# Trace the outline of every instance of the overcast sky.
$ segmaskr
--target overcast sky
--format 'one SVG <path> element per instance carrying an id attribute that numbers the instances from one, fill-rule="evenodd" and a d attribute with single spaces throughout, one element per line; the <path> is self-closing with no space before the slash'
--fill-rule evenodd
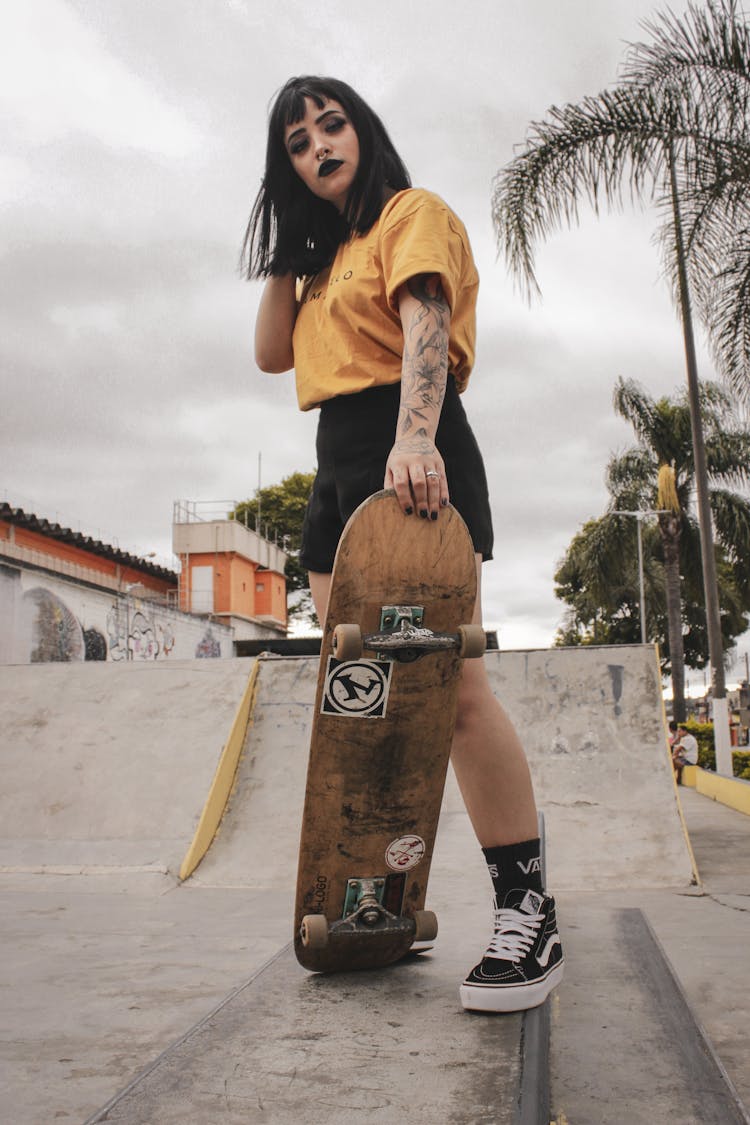
<path id="1" fill-rule="evenodd" d="M 638 23 L 658 9 L 650 0 L 480 0 L 458 6 L 441 0 L 381 0 L 377 5 L 229 0 L 7 0 L 0 43 L 0 230 L 2 389 L 0 498 L 136 551 L 170 557 L 172 501 L 246 499 L 257 486 L 260 453 L 263 485 L 314 466 L 315 415 L 297 411 L 292 376 L 263 376 L 253 364 L 251 339 L 260 286 L 238 280 L 237 252 L 262 172 L 267 106 L 275 90 L 293 73 L 330 73 L 353 84 L 382 116 L 417 185 L 436 191 L 459 213 L 468 228 L 481 276 L 478 361 L 465 401 L 487 460 L 496 529 L 496 560 L 485 568 L 485 615 L 506 648 L 550 645 L 564 609 L 553 595 L 553 571 L 577 529 L 606 506 L 603 470 L 610 454 L 631 444 L 631 433 L 612 413 L 612 389 L 617 376 L 636 377 L 653 395 L 670 394 L 685 384 L 681 334 L 652 240 L 655 214 L 631 210 L 558 234 L 540 249 L 538 266 L 544 298 L 529 308 L 516 292 L 496 251 L 490 215 L 491 180 L 549 106 L 594 94 L 616 81 L 627 43 L 645 36 Z M 701 375 L 713 374 L 707 353 L 701 348 Z"/>

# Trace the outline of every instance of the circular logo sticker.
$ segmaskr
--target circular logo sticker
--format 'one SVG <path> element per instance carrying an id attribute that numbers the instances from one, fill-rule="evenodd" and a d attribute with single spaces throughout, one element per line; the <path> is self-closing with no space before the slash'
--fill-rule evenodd
<path id="1" fill-rule="evenodd" d="M 391 665 L 378 663 L 371 661 L 355 661 L 339 662 L 332 658 L 329 663 L 325 686 L 323 713 L 357 716 L 383 717 L 387 700 Z"/>
<path id="2" fill-rule="evenodd" d="M 387 865 L 394 871 L 404 871 L 413 868 L 423 859 L 426 849 L 425 841 L 420 837 L 415 835 L 408 835 L 400 838 L 392 842 L 386 850 L 385 857 Z"/>

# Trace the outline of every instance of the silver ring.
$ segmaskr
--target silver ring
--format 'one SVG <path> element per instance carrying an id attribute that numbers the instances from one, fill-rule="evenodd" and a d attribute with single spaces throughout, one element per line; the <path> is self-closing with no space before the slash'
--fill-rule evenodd
<path id="1" fill-rule="evenodd" d="M 437 471 L 432 470 L 428 471 L 426 471 L 425 476 L 428 477 L 435 477 L 439 479 L 440 475 Z"/>

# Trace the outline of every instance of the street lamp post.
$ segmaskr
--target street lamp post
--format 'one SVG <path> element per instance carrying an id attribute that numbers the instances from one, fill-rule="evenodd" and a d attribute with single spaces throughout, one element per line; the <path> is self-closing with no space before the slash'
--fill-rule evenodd
<path id="1" fill-rule="evenodd" d="M 663 510 L 644 509 L 640 510 L 614 510 L 609 514 L 620 516 L 627 516 L 636 518 L 639 584 L 640 612 L 641 640 L 642 644 L 647 644 L 647 632 L 645 599 L 642 533 L 642 521 L 647 516 L 658 516 Z"/>

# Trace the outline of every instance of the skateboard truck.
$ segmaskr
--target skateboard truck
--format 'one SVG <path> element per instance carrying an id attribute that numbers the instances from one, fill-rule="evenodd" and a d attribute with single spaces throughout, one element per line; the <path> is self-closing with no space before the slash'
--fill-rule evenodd
<path id="1" fill-rule="evenodd" d="M 424 606 L 386 605 L 381 608 L 380 632 L 363 635 L 359 626 L 355 624 L 340 624 L 335 627 L 333 637 L 334 656 L 340 660 L 358 660 L 365 650 L 374 652 L 377 660 L 396 660 L 403 663 L 411 662 L 431 652 L 456 649 L 462 658 L 477 658 L 483 656 L 486 648 L 486 637 L 482 626 L 476 624 L 460 625 L 457 633 L 436 632 L 423 627 Z"/>
<path id="2" fill-rule="evenodd" d="M 348 880 L 343 912 L 343 920 L 359 920 L 366 926 L 375 926 L 385 912 L 383 905 L 383 898 L 385 886 L 385 879 L 380 877 L 371 879 L 352 879 Z"/>
<path id="3" fill-rule="evenodd" d="M 386 881 L 383 877 L 355 879 L 351 877 L 347 883 L 343 916 L 329 925 L 324 915 L 307 915 L 301 921 L 300 934 L 303 945 L 321 949 L 331 942 L 343 942 L 361 939 L 369 933 L 377 933 L 391 935 L 407 934 L 414 942 L 431 941 L 437 934 L 437 918 L 432 911 L 417 911 L 412 915 L 394 914 L 383 905 Z"/>

